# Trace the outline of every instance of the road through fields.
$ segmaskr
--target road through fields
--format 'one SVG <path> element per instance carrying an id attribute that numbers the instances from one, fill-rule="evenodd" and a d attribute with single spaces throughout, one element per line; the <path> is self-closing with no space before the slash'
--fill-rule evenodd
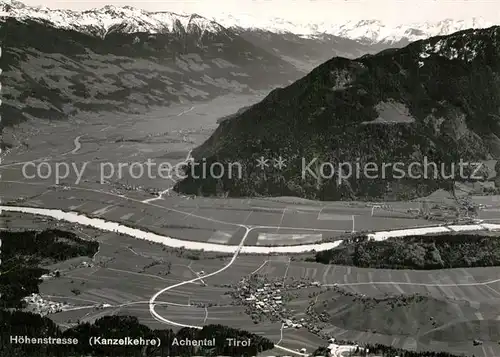
<path id="1" fill-rule="evenodd" d="M 115 222 L 111 222 L 100 219 L 92 218 L 73 212 L 65 212 L 61 210 L 55 210 L 39 208 L 11 206 L 0 206 L 0 210 L 19 212 L 48 216 L 58 219 L 90 226 L 100 229 L 122 233 L 136 238 L 148 240 L 176 247 L 180 245 L 193 249 L 204 249 L 208 248 L 213 249 L 223 249 L 224 252 L 233 252 L 233 257 L 229 262 L 218 270 L 208 274 L 167 286 L 156 293 L 149 299 L 149 311 L 153 318 L 161 323 L 168 324 L 180 327 L 187 327 L 201 329 L 202 326 L 188 325 L 172 321 L 162 316 L 155 311 L 155 303 L 157 298 L 164 293 L 187 284 L 194 283 L 216 275 L 228 269 L 234 262 L 243 250 L 245 241 L 252 230 L 263 227 L 270 228 L 266 226 L 249 226 L 241 224 L 231 223 L 235 226 L 246 230 L 238 246 L 230 246 L 218 244 L 177 240 L 137 229 L 128 227 Z M 315 250 L 330 249 L 334 246 L 341 244 L 341 240 L 337 242 L 286 247 L 267 247 L 263 246 L 253 247 L 259 251 L 269 253 L 282 249 L 286 252 L 290 252 L 289 248 L 293 248 L 292 251 L 309 251 L 313 246 Z M 393 230 L 389 235 L 386 231 L 377 236 L 377 232 L 370 234 L 378 240 L 388 239 L 388 237 L 397 235 Z M 483 226 L 475 224 L 474 228 L 495 229 L 499 229 L 500 225 L 485 225 Z M 306 355 L 299 352 L 277 345 L 275 347 L 284 351 L 299 355 Z M 423 233 L 432 233 L 432 229 L 426 228 L 422 228 Z M 401 236 L 407 236 L 409 229 L 401 231 Z M 487 285 L 500 280 L 500 279 L 483 283 L 482 285 Z M 413 233 L 418 234 L 418 229 L 410 229 Z M 442 231 L 442 226 L 435 227 L 437 231 Z M 379 282 L 380 285 L 394 282 Z M 446 227 L 446 229 L 452 230 L 453 226 Z M 415 283 L 414 285 L 432 285 L 430 284 L 419 284 Z M 369 282 L 365 284 L 376 284 L 376 282 Z M 481 285 L 476 282 L 469 285 Z M 443 284 L 431 284 L 434 286 L 439 286 Z M 356 283 L 344 284 L 347 285 L 355 285 Z M 457 226 L 462 230 L 464 226 Z M 147 204 L 152 205 L 149 201 Z"/>
<path id="2" fill-rule="evenodd" d="M 149 301 L 149 310 L 154 319 L 160 322 L 172 325 L 179 327 L 185 327 L 198 329 L 202 329 L 202 326 L 192 325 L 188 325 L 175 322 L 163 317 L 155 311 L 155 302 L 158 297 L 164 293 L 168 291 L 184 285 L 196 282 L 216 275 L 224 271 L 230 267 L 234 262 L 238 256 L 239 253 L 244 244 L 245 241 L 252 229 L 248 227 L 244 227 L 245 229 L 245 233 L 240 242 L 237 249 L 232 258 L 226 265 L 219 269 L 211 273 L 200 276 L 196 278 L 184 281 L 167 287 L 154 294 Z M 308 355 L 280 346 L 279 343 L 274 346 L 275 347 L 282 350 L 288 352 L 303 356 L 307 356 Z"/>
<path id="3" fill-rule="evenodd" d="M 161 290 L 152 296 L 149 302 L 149 310 L 151 314 L 157 321 L 181 327 L 187 327 L 200 329 L 203 327 L 191 325 L 187 325 L 174 322 L 164 318 L 155 311 L 155 300 L 162 294 L 168 291 L 173 289 L 187 284 L 196 282 L 210 277 L 218 274 L 224 271 L 232 265 L 236 259 L 247 237 L 251 230 L 250 228 L 244 227 L 246 231 L 238 247 L 231 260 L 224 266 L 218 270 L 214 272 L 188 280 L 169 286 Z"/>

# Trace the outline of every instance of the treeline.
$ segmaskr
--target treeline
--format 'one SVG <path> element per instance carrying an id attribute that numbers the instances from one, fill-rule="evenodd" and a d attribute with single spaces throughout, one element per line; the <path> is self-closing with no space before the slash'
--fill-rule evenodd
<path id="1" fill-rule="evenodd" d="M 16 232 L 4 231 L 0 232 L 0 236 L 2 240 L 2 255 L 5 260 L 12 256 L 21 254 L 26 257 L 36 260 L 39 262 L 43 260 L 57 261 L 61 261 L 80 256 L 87 256 L 91 257 L 98 249 L 98 242 L 84 240 L 80 238 L 74 233 L 57 229 L 51 229 L 40 231 L 24 231 Z"/>
<path id="2" fill-rule="evenodd" d="M 274 344 L 266 338 L 244 331 L 220 325 L 208 325 L 200 329 L 184 328 L 176 332 L 169 330 L 152 330 L 148 327 L 139 323 L 137 317 L 123 316 L 109 316 L 98 319 L 93 324 L 83 323 L 63 331 L 51 320 L 36 314 L 12 309 L 23 307 L 22 298 L 33 293 L 37 293 L 41 275 L 50 272 L 38 266 L 81 256 L 93 256 L 99 247 L 97 242 L 82 240 L 72 233 L 59 230 L 44 230 L 46 231 L 0 232 L 2 243 L 2 263 L 0 272 L 0 357 L 14 356 L 21 357 L 71 357 L 104 356 L 108 357 L 143 356 L 153 357 L 160 356 L 191 356 L 195 355 L 210 356 L 224 355 L 229 356 L 253 356 L 270 349 L 274 348 Z M 148 340 L 159 339 L 160 343 L 155 345 L 123 345 L 89 344 L 91 337 L 99 337 L 103 339 L 121 339 L 127 337 Z M 59 338 L 78 343 L 65 344 L 35 343 L 12 343 L 14 338 Z M 181 344 L 185 341 L 202 340 L 214 340 L 214 345 L 188 346 Z M 233 338 L 237 340 L 251 340 L 250 346 L 229 346 L 226 338 Z M 176 339 L 180 344 L 173 344 Z"/>
<path id="3" fill-rule="evenodd" d="M 49 271 L 40 267 L 40 265 L 53 263 L 81 256 L 92 256 L 98 249 L 98 243 L 94 241 L 87 241 L 81 239 L 73 233 L 55 229 L 53 230 L 12 232 L 6 231 L 0 231 L 1 248 L 0 285 L 0 308 L 18 308 L 23 306 L 22 298 L 33 293 L 38 293 L 38 286 L 41 276 Z"/>
<path id="4" fill-rule="evenodd" d="M 123 316 L 109 316 L 98 319 L 92 324 L 84 323 L 62 332 L 57 325 L 49 319 L 35 314 L 17 311 L 13 312 L 0 309 L 0 356 L 32 357 L 107 356 L 105 357 L 146 356 L 150 357 L 165 356 L 254 356 L 264 351 L 274 348 L 274 344 L 266 338 L 244 331 L 220 325 L 208 325 L 201 329 L 183 328 L 176 332 L 169 329 L 163 330 L 152 330 L 146 326 L 139 323 L 137 317 Z M 111 346 L 97 345 L 91 346 L 88 341 L 92 337 L 100 337 L 104 339 L 134 338 L 153 339 L 159 338 L 161 342 L 159 346 Z M 70 345 L 24 344 L 11 344 L 11 336 L 45 337 L 77 339 L 79 343 Z M 173 345 L 175 338 L 179 340 L 199 340 L 215 338 L 215 346 L 190 347 Z M 252 339 L 249 347 L 235 347 L 228 344 L 225 338 L 234 338 L 239 340 Z"/>
<path id="5" fill-rule="evenodd" d="M 444 352 L 425 351 L 419 352 L 405 350 L 384 345 L 380 344 L 368 344 L 361 347 L 357 348 L 353 354 L 353 356 L 360 357 L 369 357 L 373 356 L 382 357 L 447 357 L 461 357 L 465 355 L 461 355 Z M 312 356 L 325 356 L 329 357 L 328 348 L 323 345 L 313 352 Z"/>
<path id="6" fill-rule="evenodd" d="M 500 266 L 500 237 L 471 234 L 443 234 L 431 236 L 412 236 L 401 238 L 391 238 L 384 241 L 376 241 L 368 240 L 366 236 L 344 244 L 337 248 L 316 253 L 314 258 L 310 259 L 319 263 L 353 266 L 367 268 L 402 269 L 425 270 L 449 268 L 482 267 Z"/>

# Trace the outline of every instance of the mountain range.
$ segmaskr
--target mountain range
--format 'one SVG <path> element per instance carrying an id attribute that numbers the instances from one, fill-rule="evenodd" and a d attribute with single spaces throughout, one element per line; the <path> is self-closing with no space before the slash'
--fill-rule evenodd
<path id="1" fill-rule="evenodd" d="M 389 25 L 377 20 L 348 21 L 341 23 L 322 21 L 307 23 L 290 21 L 282 18 L 269 18 L 264 16 L 236 15 L 222 13 L 215 18 L 204 17 L 197 14 L 179 14 L 165 11 L 159 12 L 149 12 L 128 6 L 118 7 L 109 5 L 102 8 L 83 11 L 52 9 L 40 6 L 36 7 L 27 6 L 17 0 L 4 0 L 0 5 L 0 16 L 15 18 L 20 21 L 28 20 L 44 22 L 56 28 L 75 31 L 103 38 L 113 33 L 129 34 L 138 32 L 153 34 L 189 34 L 193 32 L 217 34 L 229 30 L 255 45 L 294 65 L 300 71 L 306 73 L 325 61 L 335 56 L 355 58 L 368 53 L 374 53 L 390 47 L 401 47 L 414 41 L 440 35 L 446 35 L 469 28 L 485 28 L 495 25 L 481 18 L 472 18 L 468 20 L 447 19 L 434 23 L 420 23 L 396 25 Z"/>
<path id="2" fill-rule="evenodd" d="M 294 196 L 325 200 L 378 199 L 391 200 L 408 199 L 428 194 L 439 188 L 452 189 L 456 182 L 484 181 L 493 174 L 486 165 L 480 175 L 459 175 L 456 171 L 459 162 L 476 163 L 500 157 L 500 26 L 478 30 L 470 29 L 447 36 L 440 36 L 418 41 L 400 49 L 391 49 L 354 59 L 335 57 L 316 68 L 306 76 L 284 88 L 275 89 L 261 102 L 224 121 L 207 141 L 193 152 L 194 161 L 187 170 L 188 178 L 177 184 L 177 190 L 187 194 L 243 196 Z M 236 161 L 243 167 L 242 176 L 229 178 L 227 174 L 218 179 L 202 175 L 202 161 L 207 168 L 215 162 L 224 164 L 226 174 Z M 425 176 L 420 165 L 410 176 L 408 169 L 413 162 L 426 161 L 439 165 Z M 401 163 L 406 175 L 396 175 L 395 165 L 383 172 L 380 168 L 385 164 Z M 375 176 L 364 174 L 366 165 L 375 165 Z M 273 160 L 286 159 L 286 166 L 275 168 Z M 351 170 L 340 168 L 339 163 L 351 164 Z M 361 175 L 352 173 L 359 164 Z M 268 161 L 262 165 L 262 158 Z"/>
<path id="3" fill-rule="evenodd" d="M 226 93 L 248 93 L 289 83 L 303 75 L 294 65 L 249 42 L 231 30 L 196 15 L 186 16 L 169 13 L 158 14 L 157 18 L 149 18 L 146 13 L 129 8 L 106 7 L 97 11 L 77 12 L 28 7 L 18 2 L 0 3 L 0 10 L 4 15 L 0 20 L 0 37 L 3 53 L 0 62 L 2 70 L 2 111 L 4 115 L 3 126 L 25 120 L 37 118 L 57 120 L 88 111 L 111 111 L 141 113 L 155 106 L 167 106 L 173 103 L 207 100 Z M 117 17 L 127 20 L 125 24 L 113 20 Z M 158 26 L 157 31 L 151 31 L 153 25 Z"/>
<path id="4" fill-rule="evenodd" d="M 448 20 L 435 24 L 410 25 L 390 28 L 375 20 L 341 24 L 296 24 L 280 19 L 266 20 L 241 16 L 222 15 L 215 21 L 196 14 L 178 14 L 171 12 L 149 12 L 127 6 L 123 7 L 110 6 L 86 11 L 62 10 L 28 6 L 16 0 L 0 0 L 0 35 L 5 55 L 0 59 L 4 73 L 4 110 L 10 123 L 30 117 L 59 118 L 74 114 L 82 110 L 120 110 L 136 111 L 152 105 L 167 105 L 172 102 L 206 99 L 230 91 L 246 91 L 288 84 L 304 75 L 317 66 L 335 56 L 354 58 L 388 48 L 401 46 L 412 40 L 438 34 L 446 34 L 465 27 L 480 27 L 488 25 L 484 20 L 474 19 L 469 22 Z"/>
<path id="5" fill-rule="evenodd" d="M 337 25 L 316 24 L 304 26 L 277 20 L 270 24 L 239 20 L 229 16 L 214 21 L 195 14 L 188 15 L 165 12 L 151 13 L 129 7 L 110 6 L 81 12 L 32 7 L 11 0 L 0 3 L 0 38 L 2 45 L 2 125 L 10 125 L 23 120 L 41 119 L 62 120 L 79 113 L 91 111 L 145 112 L 152 107 L 210 99 L 226 93 L 253 93 L 257 90 L 276 88 L 260 103 L 241 110 L 223 121 L 210 139 L 192 153 L 195 160 L 226 162 L 237 160 L 245 164 L 246 176 L 232 181 L 188 178 L 178 184 L 178 191 L 197 194 L 256 195 L 289 195 L 328 200 L 367 197 L 408 198 L 451 184 L 445 180 L 429 180 L 417 183 L 403 180 L 342 181 L 338 186 L 330 180 L 300 179 L 297 158 L 309 156 L 329 161 L 398 161 L 426 157 L 438 161 L 495 159 L 500 153 L 498 70 L 499 66 L 498 27 L 449 33 L 467 26 L 482 27 L 488 24 L 480 19 L 465 21 L 445 20 L 439 23 L 389 27 L 373 20 Z M 284 156 L 289 162 L 287 169 L 279 174 L 256 170 L 256 156 Z M 435 34 L 440 36 L 420 39 Z"/>
<path id="6" fill-rule="evenodd" d="M 160 33 L 180 31 L 196 28 L 209 32 L 216 32 L 223 31 L 223 27 L 240 31 L 261 31 L 279 34 L 291 34 L 310 39 L 332 36 L 358 41 L 370 45 L 383 43 L 387 45 L 393 45 L 404 42 L 411 42 L 435 36 L 444 35 L 471 28 L 486 28 L 495 25 L 481 18 L 473 18 L 466 20 L 447 19 L 434 23 L 418 23 L 395 25 L 388 25 L 379 20 L 369 19 L 358 21 L 347 21 L 343 23 L 320 21 L 309 23 L 290 21 L 279 17 L 253 16 L 246 14 L 235 15 L 223 13 L 212 19 L 195 14 L 179 14 L 165 11 L 157 12 L 150 12 L 128 6 L 120 7 L 109 5 L 102 8 L 83 11 L 52 9 L 41 6 L 35 7 L 27 6 L 16 0 L 2 0 L 0 4 L 0 16 L 14 17 L 20 20 L 29 19 L 50 22 L 54 27 L 73 30 L 94 35 L 105 36 L 109 33 L 113 32 L 136 33 L 134 32 Z"/>
<path id="7" fill-rule="evenodd" d="M 21 21 L 32 20 L 48 23 L 58 29 L 72 30 L 91 35 L 95 35 L 103 38 L 112 33 L 135 33 L 139 32 L 152 34 L 192 32 L 197 31 L 203 33 L 207 32 L 212 33 L 224 32 L 225 28 L 214 21 L 209 20 L 196 14 L 187 15 L 170 12 L 157 12 L 153 13 L 127 6 L 119 7 L 108 5 L 102 8 L 84 11 L 77 11 L 45 8 L 41 6 L 37 7 L 32 7 L 15 0 L 0 1 L 0 16 L 15 18 Z"/>
<path id="8" fill-rule="evenodd" d="M 383 43 L 390 45 L 401 43 L 407 43 L 435 36 L 444 35 L 471 28 L 486 28 L 495 24 L 480 18 L 473 18 L 466 20 L 447 19 L 433 23 L 429 22 L 394 25 L 384 24 L 381 20 L 370 19 L 340 23 L 321 21 L 309 23 L 289 21 L 285 19 L 273 17 L 269 18 L 258 16 L 222 14 L 213 19 L 228 28 L 263 31 L 278 33 L 288 33 L 299 35 L 304 38 L 316 38 L 328 35 L 349 39 L 372 45 Z"/>

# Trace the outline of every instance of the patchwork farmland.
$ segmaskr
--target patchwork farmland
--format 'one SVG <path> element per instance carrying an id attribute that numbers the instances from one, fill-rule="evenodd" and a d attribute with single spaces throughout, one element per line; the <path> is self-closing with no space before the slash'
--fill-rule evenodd
<path id="1" fill-rule="evenodd" d="M 377 270 L 306 262 L 301 257 L 246 255 L 239 255 L 230 268 L 207 278 L 202 276 L 218 270 L 230 261 L 230 255 L 174 249 L 112 233 L 103 233 L 89 227 L 77 227 L 76 231 L 100 242 L 99 252 L 92 258 L 81 258 L 48 267 L 60 271 L 60 277 L 44 280 L 40 286 L 40 296 L 49 301 L 64 302 L 72 307 L 48 316 L 62 326 L 68 327 L 80 322 L 91 322 L 100 317 L 110 314 L 133 315 L 154 329 L 166 326 L 150 316 L 148 306 L 149 298 L 163 287 L 201 276 L 201 280 L 164 292 L 155 302 L 157 312 L 170 320 L 182 325 L 222 324 L 264 334 L 275 342 L 294 350 L 305 348 L 311 350 L 327 342 L 326 336 L 362 342 L 378 342 L 411 349 L 443 349 L 459 353 L 472 351 L 475 355 L 489 357 L 499 353 L 496 337 L 500 320 L 500 278 L 500 268 L 449 269 L 433 271 Z M 304 282 L 304 287 L 290 290 L 294 297 L 285 304 L 290 319 L 298 321 L 309 318 L 308 308 L 312 306 L 319 312 L 326 312 L 330 320 L 320 324 L 321 328 L 319 335 L 304 328 L 284 328 L 280 321 L 254 323 L 248 309 L 233 297 L 234 289 L 241 281 L 254 276 L 283 283 L 284 288 Z M 392 323 L 382 324 L 387 299 L 406 297 L 410 299 L 419 296 L 425 298 L 425 313 L 415 316 L 432 316 L 435 322 L 443 325 L 433 325 L 431 320 L 427 321 L 429 328 L 411 336 L 404 333 L 419 305 L 400 308 L 398 315 L 391 309 Z M 18 213 L 4 213 L 14 229 L 20 229 L 23 221 L 32 221 L 32 216 Z M 358 299 L 372 299 L 379 302 L 370 310 L 363 304 L 360 311 L 355 310 Z M 479 347 L 473 347 L 471 340 L 481 338 L 485 343 Z M 61 224 L 51 220 L 39 223 L 50 227 Z M 390 329 L 399 326 L 401 335 Z M 440 311 L 447 311 L 448 316 L 440 317 Z M 425 328 L 425 323 L 421 323 L 419 328 Z"/>
<path id="2" fill-rule="evenodd" d="M 228 246 L 297 246 L 341 239 L 353 232 L 367 232 L 439 225 L 445 222 L 416 214 L 422 206 L 422 201 L 382 203 L 344 202 L 316 202 L 293 198 L 210 198 L 183 196 L 170 191 L 174 180 L 124 177 L 101 181 L 100 163 L 134 161 L 141 162 L 151 157 L 157 161 L 182 162 L 193 146 L 205 140 L 210 132 L 198 128 L 198 121 L 206 116 L 201 109 L 190 112 L 182 123 L 172 122 L 166 130 L 166 116 L 159 114 L 145 122 L 138 122 L 135 117 L 118 118 L 103 125 L 98 118 L 80 134 L 72 126 L 41 127 L 39 134 L 32 136 L 30 149 L 16 149 L 0 167 L 2 204 L 60 210 L 97 218 L 182 240 L 186 247 L 175 249 L 110 231 L 104 231 L 38 216 L 9 212 L 2 212 L 2 229 L 11 230 L 57 228 L 76 232 L 81 238 L 99 241 L 99 251 L 91 258 L 76 258 L 46 267 L 52 271 L 59 271 L 60 277 L 46 277 L 40 285 L 40 297 L 50 302 L 64 302 L 70 307 L 47 315 L 64 328 L 112 314 L 137 316 L 142 323 L 156 329 L 221 324 L 264 335 L 288 351 L 277 348 L 264 355 L 301 354 L 298 350 L 306 348 L 309 353 L 319 346 L 328 344 L 328 337 L 361 342 L 381 343 L 413 350 L 442 350 L 484 357 L 499 357 L 500 268 L 451 269 L 427 271 L 368 269 L 308 262 L 303 254 L 238 254 L 233 262 L 233 254 L 188 250 L 192 242 L 205 242 Z M 238 299 L 237 288 L 250 279 L 260 279 L 267 284 L 281 284 L 275 290 L 282 290 L 284 317 L 264 318 L 244 299 Z M 68 160 L 79 167 L 88 162 L 85 174 L 77 184 L 74 172 L 57 184 L 49 179 L 23 177 L 21 168 L 24 161 L 54 164 Z M 472 201 L 483 206 L 476 218 L 492 223 L 500 222 L 500 201 L 498 196 L 479 197 L 471 196 Z M 427 199 L 430 205 L 453 204 L 439 193 Z M 151 305 L 158 314 L 173 323 L 167 323 L 151 316 Z M 166 287 L 177 286 L 163 293 L 151 304 L 151 297 Z M 314 331 L 306 326 L 310 320 L 318 328 Z M 482 339 L 483 345 L 473 346 L 475 339 Z M 302 327 L 289 327 L 287 319 Z M 424 302 L 414 301 L 415 297 L 422 297 Z M 418 319 L 420 328 L 414 329 Z"/>

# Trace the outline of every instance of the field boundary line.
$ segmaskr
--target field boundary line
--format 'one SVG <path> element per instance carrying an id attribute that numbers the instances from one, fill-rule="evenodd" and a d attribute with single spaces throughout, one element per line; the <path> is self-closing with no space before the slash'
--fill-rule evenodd
<path id="1" fill-rule="evenodd" d="M 249 274 L 250 276 L 256 273 L 268 263 L 269 263 L 269 260 L 265 260 L 258 268 Z"/>

